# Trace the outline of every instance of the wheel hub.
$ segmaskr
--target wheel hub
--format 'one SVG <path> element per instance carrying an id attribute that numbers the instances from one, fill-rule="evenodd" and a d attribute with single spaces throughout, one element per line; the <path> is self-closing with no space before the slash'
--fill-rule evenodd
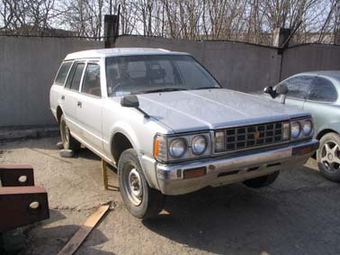
<path id="1" fill-rule="evenodd" d="M 128 181 L 131 198 L 134 203 L 134 204 L 138 205 L 141 203 L 142 199 L 143 192 L 140 174 L 138 172 L 134 167 L 130 172 L 128 178 L 129 181 Z"/>
<path id="2" fill-rule="evenodd" d="M 329 161 L 333 161 L 333 155 L 330 153 L 328 153 L 328 157 L 327 155 Z"/>

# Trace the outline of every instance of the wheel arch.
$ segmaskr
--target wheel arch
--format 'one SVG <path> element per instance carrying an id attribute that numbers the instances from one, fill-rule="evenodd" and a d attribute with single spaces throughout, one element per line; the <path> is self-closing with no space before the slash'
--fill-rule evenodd
<path id="1" fill-rule="evenodd" d="M 116 163 L 117 167 L 118 165 L 119 159 L 121 155 L 123 152 L 124 151 L 131 148 L 135 149 L 132 142 L 130 140 L 124 133 L 120 132 L 116 132 L 111 138 L 110 147 L 111 154 Z"/>
<path id="2" fill-rule="evenodd" d="M 338 132 L 332 129 L 328 128 L 328 129 L 321 130 L 316 136 L 316 139 L 320 140 L 322 137 L 328 133 L 333 133 L 331 132 L 335 133 L 339 133 Z"/>

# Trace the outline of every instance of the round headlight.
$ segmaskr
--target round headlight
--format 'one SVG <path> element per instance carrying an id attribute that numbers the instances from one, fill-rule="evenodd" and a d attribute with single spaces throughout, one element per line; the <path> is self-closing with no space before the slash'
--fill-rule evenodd
<path id="1" fill-rule="evenodd" d="M 205 136 L 201 135 L 198 136 L 195 136 L 192 140 L 192 145 L 191 143 L 192 148 L 192 152 L 197 155 L 203 154 L 207 147 L 207 141 Z"/>
<path id="2" fill-rule="evenodd" d="M 298 138 L 300 134 L 301 130 L 301 126 L 300 126 L 299 122 L 295 121 L 296 122 L 292 122 L 291 125 L 291 134 L 293 138 Z"/>
<path id="3" fill-rule="evenodd" d="M 304 135 L 308 136 L 309 135 L 310 135 L 313 129 L 312 121 L 310 120 L 306 120 L 303 122 L 303 126 L 302 128 Z"/>
<path id="4" fill-rule="evenodd" d="M 184 140 L 185 139 L 175 139 L 170 142 L 169 151 L 169 152 L 172 157 L 178 158 L 182 156 L 185 153 L 186 149 L 186 144 Z"/>

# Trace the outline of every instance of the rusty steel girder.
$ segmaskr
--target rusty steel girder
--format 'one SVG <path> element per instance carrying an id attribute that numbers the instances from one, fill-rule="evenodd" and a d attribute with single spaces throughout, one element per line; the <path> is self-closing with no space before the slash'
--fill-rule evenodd
<path id="1" fill-rule="evenodd" d="M 34 177 L 33 170 L 32 166 L 26 165 L 2 165 L 4 166 L 0 166 L 0 179 L 2 186 L 6 187 L 11 186 L 34 186 Z"/>
<path id="2" fill-rule="evenodd" d="M 6 231 L 27 225 L 39 221 L 49 218 L 49 212 L 47 192 L 44 188 L 40 187 L 34 186 L 34 180 L 33 169 L 31 166 L 23 165 L 9 165 L 7 166 L 0 166 L 0 183 L 2 187 L 0 185 L 0 233 Z"/>

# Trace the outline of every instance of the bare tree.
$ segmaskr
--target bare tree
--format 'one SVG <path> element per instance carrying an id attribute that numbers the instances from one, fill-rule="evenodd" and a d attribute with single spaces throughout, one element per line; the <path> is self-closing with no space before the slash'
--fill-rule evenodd
<path id="1" fill-rule="evenodd" d="M 1 3 L 0 16 L 5 30 L 17 33 L 31 35 L 39 35 L 44 34 L 45 30 L 51 27 L 51 22 L 54 14 L 53 13 L 55 2 L 55 0 L 22 0 L 18 1 L 8 0 L 2 0 Z"/>
<path id="2" fill-rule="evenodd" d="M 100 39 L 102 35 L 103 14 L 112 12 L 116 13 L 120 4 L 120 28 L 121 34 L 137 34 L 147 36 L 157 36 L 197 40 L 207 39 L 212 40 L 235 40 L 263 44 L 270 44 L 270 38 L 275 28 L 280 27 L 288 28 L 295 33 L 293 40 L 299 43 L 315 41 L 320 42 L 330 42 L 330 35 L 334 33 L 336 20 L 335 10 L 338 0 L 183 0 L 66 0 L 0 0 L 0 26 L 4 30 L 19 31 L 26 34 L 33 33 L 38 34 L 45 30 L 54 26 L 73 31 L 79 36 L 89 37 Z"/>
<path id="3" fill-rule="evenodd" d="M 77 32 L 78 36 L 83 37 L 91 37 L 95 39 L 100 39 L 102 34 L 102 22 L 103 18 L 102 16 L 104 5 L 103 0 L 69 0 L 68 2 L 64 2 L 64 7 L 63 5 L 64 13 L 64 19 L 62 20 L 62 24 L 73 31 Z"/>

